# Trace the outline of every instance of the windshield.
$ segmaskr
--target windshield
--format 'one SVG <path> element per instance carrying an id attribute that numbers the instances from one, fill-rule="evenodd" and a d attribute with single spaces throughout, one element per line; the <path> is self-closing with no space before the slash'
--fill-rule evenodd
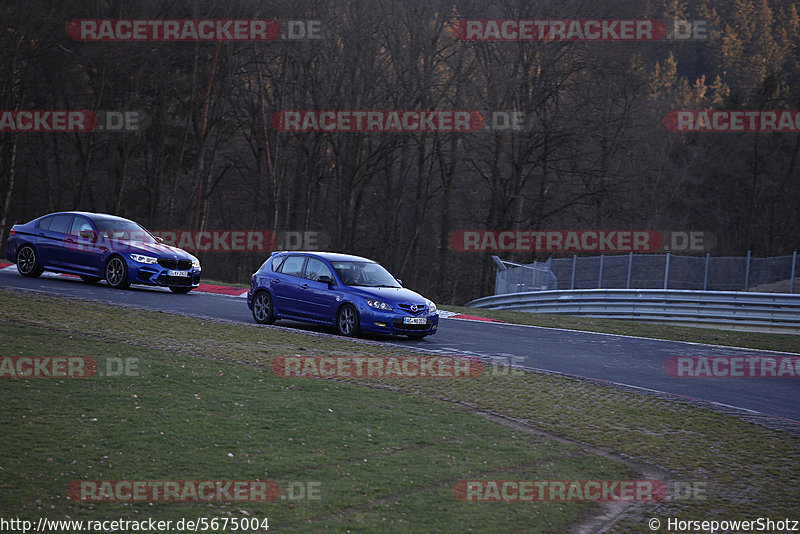
<path id="1" fill-rule="evenodd" d="M 345 285 L 371 287 L 402 287 L 392 275 L 387 270 L 377 263 L 371 262 L 343 261 L 336 261 L 332 263 L 336 272 L 340 279 Z"/>
<path id="2" fill-rule="evenodd" d="M 116 220 L 102 219 L 95 221 L 100 236 L 104 238 L 117 240 L 142 242 L 146 244 L 158 244 L 153 236 L 142 227 L 134 222 Z"/>

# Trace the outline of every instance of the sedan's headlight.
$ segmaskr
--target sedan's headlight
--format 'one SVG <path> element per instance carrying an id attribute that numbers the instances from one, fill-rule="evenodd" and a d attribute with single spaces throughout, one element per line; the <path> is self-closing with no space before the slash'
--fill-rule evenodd
<path id="1" fill-rule="evenodd" d="M 197 259 L 193 259 L 192 262 L 192 268 L 197 269 L 201 269 L 199 260 Z"/>
<path id="2" fill-rule="evenodd" d="M 366 299 L 367 304 L 371 307 L 377 309 L 385 311 L 392 311 L 392 308 L 387 304 L 381 301 L 373 299 Z"/>
<path id="3" fill-rule="evenodd" d="M 435 304 L 431 300 L 427 299 L 426 299 L 426 305 L 427 303 L 429 313 L 433 313 L 437 312 L 437 308 Z"/>
<path id="4" fill-rule="evenodd" d="M 131 259 L 137 262 L 147 264 L 152 264 L 158 262 L 157 258 L 152 257 L 138 254 L 130 254 Z"/>

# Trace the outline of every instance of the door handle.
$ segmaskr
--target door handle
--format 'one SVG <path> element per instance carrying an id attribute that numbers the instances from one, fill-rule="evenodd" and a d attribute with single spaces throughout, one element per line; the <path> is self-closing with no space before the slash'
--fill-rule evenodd
<path id="1" fill-rule="evenodd" d="M 307 289 L 309 288 L 308 284 L 304 284 L 300 286 L 302 289 Z"/>
<path id="2" fill-rule="evenodd" d="M 280 283 L 280 279 L 272 279 L 272 281 L 274 284 L 278 284 Z"/>

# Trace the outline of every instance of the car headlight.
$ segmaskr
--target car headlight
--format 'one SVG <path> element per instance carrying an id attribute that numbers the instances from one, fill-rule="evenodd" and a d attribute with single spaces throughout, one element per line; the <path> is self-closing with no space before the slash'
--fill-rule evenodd
<path id="1" fill-rule="evenodd" d="M 158 262 L 157 258 L 152 257 L 138 254 L 130 254 L 131 259 L 137 262 L 147 264 L 152 264 Z"/>
<path id="2" fill-rule="evenodd" d="M 387 304 L 381 301 L 373 299 L 366 299 L 367 304 L 371 307 L 377 309 L 385 311 L 392 311 L 392 308 Z"/>
<path id="3" fill-rule="evenodd" d="M 197 269 L 201 269 L 199 260 L 197 259 L 193 259 L 192 262 L 192 268 Z"/>
<path id="4" fill-rule="evenodd" d="M 435 304 L 431 300 L 427 299 L 426 299 L 426 305 L 427 303 L 429 313 L 433 313 L 437 312 L 437 308 Z"/>

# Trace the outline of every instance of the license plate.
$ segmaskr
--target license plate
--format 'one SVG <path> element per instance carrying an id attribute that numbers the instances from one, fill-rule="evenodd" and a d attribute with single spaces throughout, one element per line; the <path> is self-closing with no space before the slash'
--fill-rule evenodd
<path id="1" fill-rule="evenodd" d="M 187 271 L 175 270 L 169 270 L 168 273 L 169 276 L 180 277 L 189 277 L 189 272 Z"/>
<path id="2" fill-rule="evenodd" d="M 426 318 L 422 317 L 404 317 L 403 322 L 405 324 L 426 324 L 427 320 Z"/>

